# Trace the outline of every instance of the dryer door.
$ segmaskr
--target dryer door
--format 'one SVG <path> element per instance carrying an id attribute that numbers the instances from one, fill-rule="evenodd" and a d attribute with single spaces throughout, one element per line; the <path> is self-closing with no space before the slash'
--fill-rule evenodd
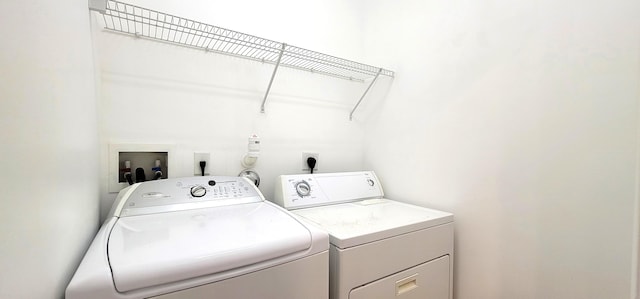
<path id="1" fill-rule="evenodd" d="M 450 299 L 449 270 L 449 264 L 450 260 L 448 255 L 437 259 L 424 263 L 406 270 L 370 283 L 352 290 L 349 295 L 349 299 L 390 299 L 394 298 L 409 299 L 421 299 L 425 298 L 434 299 Z"/>

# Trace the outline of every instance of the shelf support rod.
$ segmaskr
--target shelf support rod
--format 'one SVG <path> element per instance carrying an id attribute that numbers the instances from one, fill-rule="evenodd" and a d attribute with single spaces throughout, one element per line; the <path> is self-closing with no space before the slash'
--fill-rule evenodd
<path id="1" fill-rule="evenodd" d="M 282 43 L 281 51 L 280 52 L 275 66 L 270 80 L 263 100 L 261 106 L 261 113 L 265 113 L 265 104 L 272 85 L 283 55 L 285 48 L 286 44 Z"/>
<path id="2" fill-rule="evenodd" d="M 353 115 L 355 111 L 358 107 L 364 98 L 371 88 L 378 78 L 382 71 L 382 68 L 379 68 L 379 69 L 375 76 L 356 104 L 352 110 L 349 116 L 349 120 L 352 121 L 353 119 Z"/>

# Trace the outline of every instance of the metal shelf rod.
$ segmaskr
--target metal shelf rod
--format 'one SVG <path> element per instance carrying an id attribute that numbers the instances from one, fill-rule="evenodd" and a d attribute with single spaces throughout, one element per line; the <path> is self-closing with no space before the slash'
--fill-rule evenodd
<path id="1" fill-rule="evenodd" d="M 272 85 L 274 79 L 278 69 L 279 65 L 286 46 L 283 42 L 282 47 L 275 66 L 270 80 L 263 100 L 261 106 L 261 113 L 265 113 L 265 104 Z"/>
<path id="2" fill-rule="evenodd" d="M 349 116 L 349 120 L 352 121 L 353 119 L 353 115 L 355 111 L 358 107 L 364 98 L 378 78 L 381 72 L 382 72 L 382 68 L 379 69 L 379 70 L 359 100 L 354 107 Z"/>

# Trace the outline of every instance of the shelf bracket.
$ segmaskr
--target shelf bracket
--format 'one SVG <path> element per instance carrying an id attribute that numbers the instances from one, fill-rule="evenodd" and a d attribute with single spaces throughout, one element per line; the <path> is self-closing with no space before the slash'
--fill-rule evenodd
<path id="1" fill-rule="evenodd" d="M 261 106 L 261 113 L 265 113 L 265 104 L 276 74 L 282 58 L 285 48 L 286 44 L 282 43 L 281 51 L 280 52 L 275 66 L 270 80 L 263 100 Z"/>
<path id="2" fill-rule="evenodd" d="M 379 69 L 375 76 L 361 97 L 352 110 L 349 116 L 349 120 L 352 121 L 353 119 L 353 115 L 355 111 L 358 107 L 364 98 L 371 88 L 378 78 L 382 71 L 382 68 L 379 68 Z"/>

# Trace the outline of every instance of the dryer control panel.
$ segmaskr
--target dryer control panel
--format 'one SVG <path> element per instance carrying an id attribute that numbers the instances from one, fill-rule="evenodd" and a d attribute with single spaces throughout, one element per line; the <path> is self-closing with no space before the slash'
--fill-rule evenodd
<path id="1" fill-rule="evenodd" d="M 331 204 L 377 198 L 382 198 L 384 194 L 381 186 L 373 171 L 366 171 L 362 172 L 327 173 L 319 174 L 282 175 L 278 177 L 275 190 L 274 202 L 289 210 Z"/>
<path id="2" fill-rule="evenodd" d="M 121 217 L 201 208 L 204 208 L 263 201 L 265 199 L 255 185 L 245 178 L 237 177 L 213 176 L 204 176 L 200 177 L 193 177 L 157 180 L 132 185 L 120 192 L 112 210 L 112 215 Z"/>

